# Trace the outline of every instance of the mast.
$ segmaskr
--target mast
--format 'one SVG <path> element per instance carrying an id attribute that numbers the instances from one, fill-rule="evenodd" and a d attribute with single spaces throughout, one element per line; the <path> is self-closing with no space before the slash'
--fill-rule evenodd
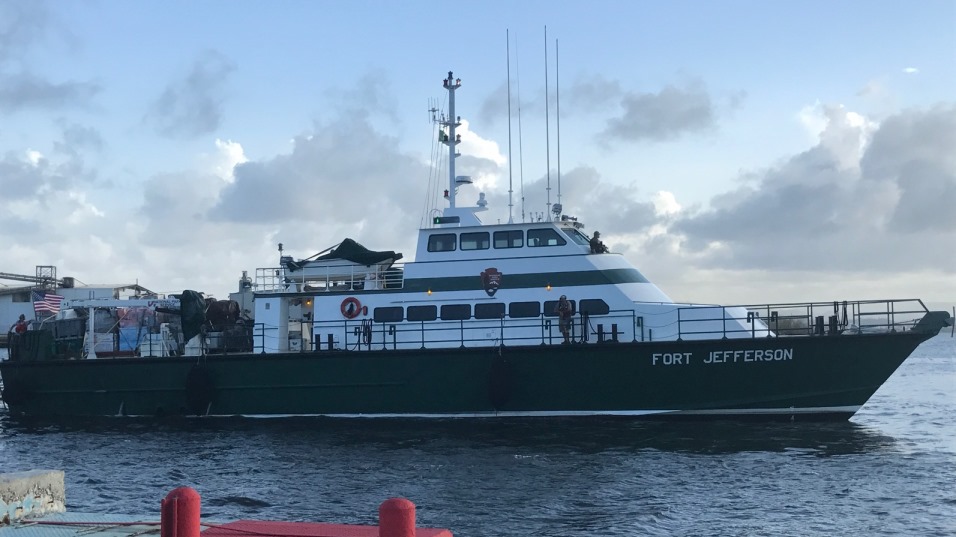
<path id="1" fill-rule="evenodd" d="M 506 34 L 507 74 L 508 119 L 508 151 L 509 155 L 508 159 L 509 165 L 509 215 L 508 224 L 513 223 L 513 199 L 512 150 L 511 116 L 510 73 L 510 31 L 506 29 Z"/>
<path id="2" fill-rule="evenodd" d="M 456 134 L 456 129 L 460 124 L 460 117 L 456 116 L 455 111 L 455 92 L 461 85 L 460 79 L 454 79 L 452 71 L 448 71 L 448 78 L 443 81 L 444 88 L 448 91 L 449 97 L 449 108 L 447 120 L 441 122 L 441 125 L 448 127 L 448 132 L 441 141 L 449 147 L 449 182 L 448 189 L 445 193 L 445 197 L 449 200 L 449 208 L 455 208 L 456 181 L 455 168 L 455 160 L 458 155 L 455 148 L 461 141 L 460 134 Z"/>

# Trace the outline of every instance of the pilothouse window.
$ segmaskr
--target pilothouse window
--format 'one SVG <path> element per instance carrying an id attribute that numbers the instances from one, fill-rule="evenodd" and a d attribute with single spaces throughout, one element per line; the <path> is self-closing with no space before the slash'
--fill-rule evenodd
<path id="1" fill-rule="evenodd" d="M 494 248 L 498 249 L 517 248 L 521 248 L 523 245 L 523 232 L 520 230 L 512 230 L 508 231 L 499 231 L 494 233 Z"/>
<path id="2" fill-rule="evenodd" d="M 563 228 L 563 230 L 571 239 L 574 243 L 582 245 L 589 246 L 590 242 L 589 238 L 577 229 L 573 228 Z"/>
<path id="3" fill-rule="evenodd" d="M 489 232 L 476 232 L 474 233 L 462 233 L 460 239 L 460 246 L 461 250 L 480 250 L 489 249 L 490 245 Z"/>
<path id="4" fill-rule="evenodd" d="M 451 233 L 449 234 L 434 234 L 429 236 L 427 250 L 430 252 L 435 252 L 456 251 L 457 234 Z"/>
<path id="5" fill-rule="evenodd" d="M 557 231 L 552 228 L 546 228 L 542 229 L 534 229 L 528 230 L 528 247 L 559 246 L 566 245 L 567 241 L 557 233 Z"/>

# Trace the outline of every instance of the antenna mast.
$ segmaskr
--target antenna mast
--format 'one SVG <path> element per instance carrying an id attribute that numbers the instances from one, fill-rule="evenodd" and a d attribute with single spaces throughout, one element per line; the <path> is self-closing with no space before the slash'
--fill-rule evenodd
<path id="1" fill-rule="evenodd" d="M 545 45 L 545 75 L 546 109 L 546 155 L 547 185 L 546 189 L 547 193 L 547 214 L 551 215 L 551 207 L 550 158 L 550 146 L 549 123 L 549 106 L 548 83 L 548 66 L 547 43 L 547 29 L 546 25 L 544 29 Z"/>
<path id="2" fill-rule="evenodd" d="M 508 159 L 509 165 L 509 217 L 508 224 L 513 223 L 513 198 L 512 155 L 511 117 L 510 70 L 510 31 L 506 28 L 506 34 L 507 72 L 507 86 L 508 108 L 508 149 L 509 155 Z"/>
<path id="3" fill-rule="evenodd" d="M 455 160 L 458 155 L 455 148 L 461 141 L 460 135 L 455 132 L 456 128 L 460 125 L 460 117 L 455 115 L 455 92 L 461 85 L 460 79 L 454 79 L 452 71 L 448 71 L 448 78 L 443 81 L 443 85 L 449 94 L 449 115 L 447 120 L 441 122 L 442 126 L 448 127 L 449 130 L 442 140 L 449 148 L 449 187 L 444 196 L 449 200 L 449 208 L 455 209 L 456 180 L 455 171 Z"/>

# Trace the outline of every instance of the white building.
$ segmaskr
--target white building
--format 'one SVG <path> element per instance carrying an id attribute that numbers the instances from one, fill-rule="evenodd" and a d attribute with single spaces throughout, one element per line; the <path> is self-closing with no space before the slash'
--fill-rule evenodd
<path id="1" fill-rule="evenodd" d="M 136 296 L 151 296 L 156 294 L 138 284 L 78 284 L 71 278 L 64 278 L 59 282 L 62 286 L 43 289 L 35 285 L 6 285 L 0 282 L 0 342 L 5 344 L 7 332 L 11 329 L 22 313 L 28 320 L 36 320 L 32 298 L 32 291 L 36 289 L 59 295 L 67 299 L 111 298 L 118 299 L 128 298 Z"/>

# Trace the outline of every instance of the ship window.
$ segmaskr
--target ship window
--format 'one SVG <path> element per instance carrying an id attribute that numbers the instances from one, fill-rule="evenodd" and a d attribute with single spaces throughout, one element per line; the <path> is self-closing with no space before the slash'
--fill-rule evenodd
<path id="1" fill-rule="evenodd" d="M 450 304 L 441 306 L 441 320 L 466 320 L 471 318 L 471 308 L 469 304 Z"/>
<path id="2" fill-rule="evenodd" d="M 480 303 L 475 305 L 474 315 L 476 319 L 499 319 L 504 317 L 505 311 L 505 307 L 504 303 L 493 302 L 495 303 Z"/>
<path id="3" fill-rule="evenodd" d="M 19 303 L 23 303 L 30 302 L 31 298 L 30 292 L 23 292 L 21 293 L 14 293 L 12 296 L 12 302 Z"/>
<path id="4" fill-rule="evenodd" d="M 555 300 L 553 301 L 544 301 L 544 315 L 547 317 L 558 317 L 557 306 L 559 301 Z M 569 300 L 571 308 L 571 313 L 573 316 L 576 312 L 576 304 L 574 300 Z"/>
<path id="5" fill-rule="evenodd" d="M 437 307 L 433 305 L 423 305 L 421 306 L 409 306 L 407 309 L 407 321 L 434 321 L 437 317 Z"/>
<path id="6" fill-rule="evenodd" d="M 434 234 L 429 236 L 427 250 L 430 252 L 435 252 L 456 251 L 456 234 L 452 233 L 447 234 Z"/>
<path id="7" fill-rule="evenodd" d="M 515 302 L 509 304 L 509 317 L 514 318 L 538 317 L 541 313 L 540 308 L 540 303 L 536 301 L 532 302 Z"/>
<path id="8" fill-rule="evenodd" d="M 476 232 L 474 233 L 462 233 L 460 239 L 460 250 L 484 250 L 490 247 L 489 232 Z"/>
<path id="9" fill-rule="evenodd" d="M 519 248 L 523 246 L 523 232 L 520 230 L 512 230 L 508 231 L 498 231 L 494 233 L 494 248 L 498 249 L 515 248 Z"/>
<path id="10" fill-rule="evenodd" d="M 589 238 L 576 228 L 563 228 L 563 230 L 569 237 L 572 241 L 578 244 L 583 245 L 589 246 L 590 242 Z"/>
<path id="11" fill-rule="evenodd" d="M 403 320 L 404 316 L 403 308 L 399 306 L 395 307 L 378 307 L 373 309 L 373 321 L 383 323 L 390 322 L 400 322 Z"/>
<path id="12" fill-rule="evenodd" d="M 609 306 L 603 299 L 581 299 L 580 304 L 581 312 L 590 315 L 605 315 L 609 313 Z"/>
<path id="13" fill-rule="evenodd" d="M 545 228 L 543 229 L 534 229 L 528 230 L 528 247 L 559 246 L 565 245 L 568 242 L 556 232 L 553 228 Z"/>

